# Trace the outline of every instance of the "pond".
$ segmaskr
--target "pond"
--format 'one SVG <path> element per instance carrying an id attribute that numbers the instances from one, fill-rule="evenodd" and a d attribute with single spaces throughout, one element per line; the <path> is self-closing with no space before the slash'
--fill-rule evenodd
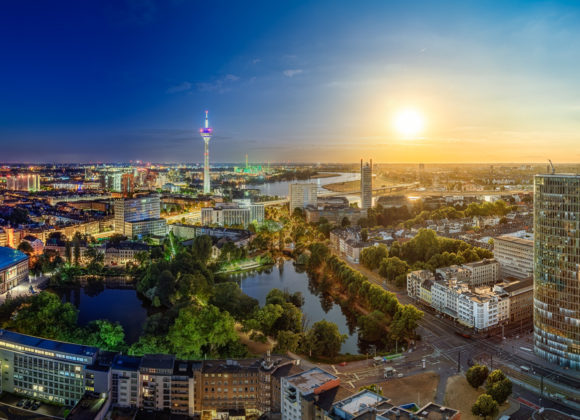
<path id="1" fill-rule="evenodd" d="M 79 310 L 78 324 L 83 326 L 94 320 L 101 319 L 106 319 L 112 322 L 118 322 L 122 325 L 125 332 L 125 341 L 129 344 L 137 342 L 143 330 L 144 324 L 148 315 L 147 306 L 138 296 L 136 290 L 130 289 L 98 289 L 87 287 L 56 291 L 64 302 L 69 302 L 75 305 Z"/>
<path id="2" fill-rule="evenodd" d="M 316 322 L 324 319 L 337 325 L 340 332 L 349 336 L 341 348 L 341 353 L 359 354 L 358 335 L 355 325 L 356 319 L 351 315 L 347 317 L 339 305 L 335 304 L 330 297 L 316 290 L 305 272 L 299 272 L 291 261 L 285 261 L 284 263 L 277 265 L 266 271 L 243 273 L 232 276 L 232 279 L 239 281 L 242 289 L 248 295 L 257 299 L 261 306 L 265 304 L 266 296 L 271 289 L 276 288 L 294 293 L 298 291 L 302 293 L 305 302 L 302 308 L 308 327 Z"/>

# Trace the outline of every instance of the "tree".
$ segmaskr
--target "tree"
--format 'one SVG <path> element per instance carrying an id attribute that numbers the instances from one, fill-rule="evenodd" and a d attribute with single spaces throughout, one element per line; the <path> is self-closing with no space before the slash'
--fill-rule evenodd
<path id="1" fill-rule="evenodd" d="M 177 318 L 167 334 L 167 340 L 171 350 L 180 358 L 189 359 L 199 359 L 205 356 L 214 357 L 229 356 L 223 351 L 230 345 L 239 341 L 234 328 L 234 319 L 226 312 L 222 312 L 216 307 L 212 305 L 200 307 L 191 306 L 181 309 Z"/>
<path id="2" fill-rule="evenodd" d="M 80 246 L 80 242 L 76 237 L 73 241 L 73 257 L 74 265 L 76 266 L 80 265 L 79 264 L 81 253 Z"/>
<path id="3" fill-rule="evenodd" d="M 361 253 L 361 263 L 366 267 L 372 270 L 379 268 L 380 265 L 383 260 L 388 257 L 389 253 L 387 248 L 384 244 L 379 244 L 381 245 L 368 247 L 363 249 Z"/>
<path id="4" fill-rule="evenodd" d="M 358 321 L 359 331 L 359 336 L 364 340 L 370 342 L 378 342 L 384 339 L 386 334 L 385 328 L 388 323 L 386 316 L 381 312 L 376 310 L 369 314 L 361 316 Z"/>
<path id="5" fill-rule="evenodd" d="M 214 293 L 210 300 L 211 304 L 217 307 L 221 310 L 230 313 L 235 319 L 244 320 L 250 318 L 259 305 L 259 302 L 255 299 L 243 293 L 238 284 L 234 282 L 226 282 L 222 283 L 219 283 L 214 286 Z"/>
<path id="6" fill-rule="evenodd" d="M 308 332 L 306 337 L 307 347 L 310 351 L 312 355 L 318 356 L 333 357 L 339 353 L 342 344 L 347 339 L 347 335 L 341 334 L 340 333 L 336 324 L 325 320 L 321 320 L 313 324 L 312 328 Z"/>
<path id="7" fill-rule="evenodd" d="M 341 221 L 341 227 L 345 228 L 350 226 L 350 220 L 345 215 Z"/>
<path id="8" fill-rule="evenodd" d="M 423 318 L 423 312 L 409 303 L 408 305 L 399 305 L 399 308 L 394 317 L 390 325 L 391 335 L 394 339 L 401 340 L 403 339 L 409 341 L 414 338 L 416 329 L 418 326 L 418 322 Z"/>
<path id="9" fill-rule="evenodd" d="M 276 335 L 277 343 L 275 348 L 275 352 L 279 353 L 294 352 L 298 351 L 300 343 L 303 338 L 303 334 L 299 333 L 295 333 L 291 331 L 282 331 L 284 330 L 278 332 L 277 337 Z"/>
<path id="10" fill-rule="evenodd" d="M 95 346 L 108 351 L 121 351 L 125 346 L 125 341 L 124 343 L 125 334 L 122 326 L 118 322 L 114 323 L 107 320 L 96 320 L 89 323 L 87 329 L 88 336 L 85 343 Z"/>
<path id="11" fill-rule="evenodd" d="M 483 417 L 484 419 L 491 418 L 495 417 L 498 413 L 498 404 L 489 394 L 483 394 L 478 397 L 476 401 L 472 407 L 472 414 L 476 416 Z"/>
<path id="12" fill-rule="evenodd" d="M 205 263 L 208 261 L 211 255 L 212 245 L 212 240 L 210 236 L 206 235 L 202 235 L 195 238 L 191 246 L 192 251 L 192 255 L 199 260 Z"/>
<path id="13" fill-rule="evenodd" d="M 71 303 L 62 303 L 59 297 L 55 294 L 47 292 L 43 292 L 34 295 L 23 305 L 19 309 L 15 317 L 11 323 L 17 331 L 26 334 L 59 340 L 70 341 L 72 332 L 75 329 L 78 315 L 78 311 Z"/>
<path id="14" fill-rule="evenodd" d="M 466 373 L 466 378 L 468 382 L 472 387 L 476 389 L 483 385 L 489 373 L 489 369 L 485 366 L 477 364 L 473 365 L 475 366 L 470 367 Z"/>
<path id="15" fill-rule="evenodd" d="M 360 235 L 361 237 L 361 241 L 363 242 L 367 242 L 368 238 L 368 229 L 364 228 L 363 228 Z"/>
<path id="16" fill-rule="evenodd" d="M 512 382 L 505 375 L 501 370 L 495 370 L 490 373 L 487 379 L 486 389 L 488 394 L 500 405 L 504 403 L 511 394 L 512 392 Z"/>
<path id="17" fill-rule="evenodd" d="M 410 267 L 406 262 L 397 257 L 384 258 L 379 267 L 379 275 L 386 278 L 389 281 L 394 281 L 397 276 L 406 274 Z"/>
<path id="18" fill-rule="evenodd" d="M 30 243 L 28 241 L 24 241 L 19 244 L 17 249 L 22 252 L 28 255 L 29 256 L 33 254 L 34 252 L 34 250 Z"/>
<path id="19" fill-rule="evenodd" d="M 71 243 L 70 241 L 66 241 L 65 244 L 65 256 L 66 262 L 70 265 L 72 262 L 72 252 Z"/>

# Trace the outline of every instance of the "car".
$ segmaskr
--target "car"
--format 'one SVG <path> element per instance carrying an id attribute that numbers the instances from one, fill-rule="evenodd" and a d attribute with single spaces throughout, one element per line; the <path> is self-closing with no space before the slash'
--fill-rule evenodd
<path id="1" fill-rule="evenodd" d="M 23 399 L 22 399 L 18 401 L 16 405 L 18 406 L 16 407 L 22 407 L 24 404 L 25 400 Z"/>
<path id="2" fill-rule="evenodd" d="M 27 399 L 24 403 L 23 408 L 28 409 L 31 407 L 32 403 L 32 401 L 28 400 Z"/>
<path id="3" fill-rule="evenodd" d="M 347 364 L 347 362 L 345 361 L 341 362 L 340 361 L 339 366 L 346 366 Z"/>
<path id="4" fill-rule="evenodd" d="M 41 403 L 37 401 L 33 403 L 31 407 L 32 410 L 35 411 L 40 407 Z"/>

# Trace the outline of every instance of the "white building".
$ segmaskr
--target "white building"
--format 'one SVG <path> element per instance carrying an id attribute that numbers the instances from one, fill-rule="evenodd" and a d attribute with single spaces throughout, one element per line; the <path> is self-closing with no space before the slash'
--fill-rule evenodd
<path id="1" fill-rule="evenodd" d="M 492 285 L 499 281 L 499 273 L 500 267 L 498 262 L 494 259 L 483 259 L 483 260 L 462 265 L 469 271 L 469 276 L 468 281 L 471 286 Z"/>
<path id="2" fill-rule="evenodd" d="M 508 277 L 523 278 L 529 277 L 533 271 L 533 240 L 504 235 L 494 239 L 494 257 L 500 264 L 500 272 L 502 278 Z"/>
<path id="3" fill-rule="evenodd" d="M 313 183 L 295 183 L 289 185 L 290 211 L 291 213 L 296 208 L 300 208 L 302 209 L 310 205 L 317 207 L 318 200 L 317 197 L 317 184 Z"/>
<path id="4" fill-rule="evenodd" d="M 325 391 L 339 386 L 340 382 L 339 378 L 317 367 L 288 377 L 282 377 L 281 382 L 281 416 L 283 420 L 300 420 L 304 418 L 316 418 L 309 415 L 308 409 L 315 396 Z"/>
<path id="5" fill-rule="evenodd" d="M 235 226 L 240 225 L 246 227 L 253 222 L 262 222 L 264 219 L 264 204 L 241 203 L 224 204 L 214 207 L 205 207 L 201 209 L 201 223 L 206 226 L 212 225 L 225 226 Z"/>
<path id="6" fill-rule="evenodd" d="M 19 174 L 17 175 L 11 175 L 7 176 L 6 181 L 6 187 L 8 190 L 25 191 L 40 191 L 40 178 L 38 174 Z"/>

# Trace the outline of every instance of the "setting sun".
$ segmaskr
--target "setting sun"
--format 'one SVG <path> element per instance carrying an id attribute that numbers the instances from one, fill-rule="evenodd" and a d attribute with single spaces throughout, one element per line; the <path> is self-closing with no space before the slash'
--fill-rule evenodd
<path id="1" fill-rule="evenodd" d="M 399 112 L 395 116 L 394 121 L 394 125 L 397 132 L 405 137 L 414 137 L 418 135 L 423 131 L 424 125 L 424 120 L 422 114 L 415 110 L 411 109 L 407 109 Z"/>

